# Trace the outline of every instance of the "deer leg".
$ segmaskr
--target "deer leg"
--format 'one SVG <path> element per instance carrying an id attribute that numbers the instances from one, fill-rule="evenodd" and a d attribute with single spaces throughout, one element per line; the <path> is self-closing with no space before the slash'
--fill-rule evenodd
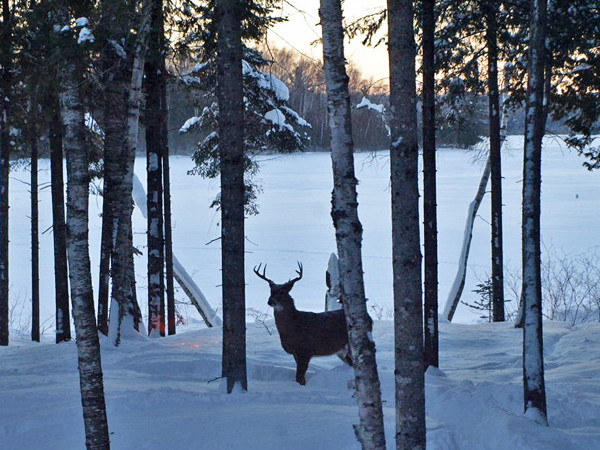
<path id="1" fill-rule="evenodd" d="M 302 355 L 294 355 L 297 365 L 296 377 L 296 381 L 301 385 L 306 385 L 306 380 L 305 375 L 307 371 L 310 359 L 310 356 Z"/>

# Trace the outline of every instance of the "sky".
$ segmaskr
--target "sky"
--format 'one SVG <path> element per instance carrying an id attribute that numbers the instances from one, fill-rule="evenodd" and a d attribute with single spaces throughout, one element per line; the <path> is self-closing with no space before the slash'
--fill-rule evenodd
<path id="1" fill-rule="evenodd" d="M 287 46 L 292 47 L 304 54 L 318 60 L 322 60 L 322 50 L 320 46 L 310 44 L 321 37 L 321 30 L 318 13 L 319 0 L 293 0 L 289 2 L 282 2 L 282 14 L 289 21 L 276 25 L 268 34 L 269 41 L 279 46 Z M 366 78 L 373 77 L 374 81 L 388 77 L 388 59 L 387 48 L 383 42 L 375 48 L 362 46 L 360 37 L 346 42 L 345 53 L 347 59 L 358 65 Z M 383 0 L 346 0 L 343 5 L 343 10 L 346 21 L 353 21 L 360 17 L 379 11 L 387 3 Z"/>

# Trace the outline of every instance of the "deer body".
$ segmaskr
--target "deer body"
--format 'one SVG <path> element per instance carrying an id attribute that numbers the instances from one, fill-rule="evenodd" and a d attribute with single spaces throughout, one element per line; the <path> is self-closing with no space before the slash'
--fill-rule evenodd
<path id="1" fill-rule="evenodd" d="M 338 310 L 319 313 L 300 311 L 296 309 L 293 298 L 289 294 L 295 282 L 302 278 L 302 266 L 299 265 L 298 277 L 284 284 L 278 285 L 265 277 L 265 271 L 260 275 L 260 266 L 254 270 L 259 277 L 268 281 L 271 291 L 268 304 L 273 307 L 276 326 L 279 333 L 282 346 L 286 352 L 293 355 L 297 364 L 296 381 L 302 385 L 306 384 L 305 376 L 310 359 L 314 356 L 324 356 L 336 354 L 348 364 L 353 365 L 348 350 L 348 337 L 344 310 Z"/>

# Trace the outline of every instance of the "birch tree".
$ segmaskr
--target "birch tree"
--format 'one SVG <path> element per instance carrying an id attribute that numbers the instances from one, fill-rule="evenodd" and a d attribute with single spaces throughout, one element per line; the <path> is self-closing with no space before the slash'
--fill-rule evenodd
<path id="1" fill-rule="evenodd" d="M 107 0 L 104 5 L 101 32 L 103 39 L 103 78 L 105 109 L 103 125 L 105 134 L 105 171 L 104 200 L 109 206 L 105 220 L 111 236 L 111 268 L 112 290 L 111 296 L 110 331 L 111 339 L 117 346 L 124 334 L 140 332 L 141 314 L 136 297 L 131 218 L 133 207 L 132 193 L 133 185 L 133 172 L 139 125 L 142 79 L 149 32 L 151 6 L 149 0 L 141 2 L 139 10 L 133 10 L 131 5 L 115 0 Z M 129 31 L 133 26 L 137 31 L 135 38 L 128 41 Z M 123 19 L 132 18 L 132 23 L 123 24 Z M 130 46 L 121 46 L 126 42 L 131 42 Z"/>
<path id="2" fill-rule="evenodd" d="M 245 190 L 243 161 L 244 157 L 244 119 L 242 63 L 242 0 L 216 0 L 217 51 L 217 94 L 219 110 L 218 122 L 220 167 L 221 171 L 221 240 L 222 262 L 223 328 L 223 350 L 222 375 L 226 380 L 227 393 L 231 393 L 236 385 L 243 390 L 247 390 L 245 313 L 245 291 L 244 258 L 245 241 L 244 230 L 244 202 Z"/>
<path id="3" fill-rule="evenodd" d="M 532 0 L 530 14 L 529 53 L 525 129 L 523 178 L 522 250 L 523 287 L 522 291 L 524 323 L 523 330 L 523 357 L 524 407 L 525 413 L 540 423 L 547 424 L 547 417 L 544 372 L 543 349 L 540 224 L 541 202 L 541 163 L 542 143 L 547 115 L 544 94 L 545 87 L 546 51 L 545 43 L 546 35 L 546 21 L 547 5 L 546 0 Z"/>
<path id="4" fill-rule="evenodd" d="M 60 113 L 59 99 L 56 92 L 50 92 L 48 99 L 48 104 L 50 108 L 49 135 L 51 178 L 52 216 L 54 259 L 55 307 L 56 324 L 55 329 L 55 343 L 71 340 L 71 322 L 69 304 L 68 268 L 66 246 L 65 200 L 64 195 L 64 174 L 63 163 L 64 159 L 63 146 L 63 137 Z"/>
<path id="5" fill-rule="evenodd" d="M 348 78 L 345 67 L 343 39 L 344 39 L 341 0 L 320 0 L 320 16 L 323 33 L 323 52 L 325 76 L 328 100 L 329 123 L 331 134 L 331 154 L 333 169 L 334 184 L 331 215 L 334 223 L 339 259 L 341 294 L 348 327 L 349 342 L 355 374 L 360 423 L 355 426 L 356 435 L 363 449 L 385 449 L 385 440 L 380 383 L 376 365 L 375 344 L 372 338 L 372 321 L 367 312 L 362 263 L 361 247 L 362 243 L 362 226 L 358 217 L 357 182 L 354 171 L 354 165 L 350 97 L 348 87 Z"/>
<path id="6" fill-rule="evenodd" d="M 78 355 L 78 363 L 86 440 L 86 448 L 91 449 L 110 449 L 104 391 L 99 338 L 95 318 L 89 251 L 89 219 L 88 203 L 89 191 L 88 152 L 82 95 L 86 62 L 81 46 L 85 45 L 91 38 L 90 30 L 84 25 L 87 21 L 79 17 L 77 28 L 66 26 L 61 28 L 61 42 L 65 60 L 61 72 L 60 105 L 64 129 L 64 144 L 67 161 L 67 247 L 69 265 L 70 285 Z M 69 20 L 65 9 L 58 17 L 65 21 Z"/>
<path id="7" fill-rule="evenodd" d="M 423 343 L 423 327 L 419 211 L 418 170 L 418 139 L 417 135 L 415 58 L 416 54 L 413 26 L 413 9 L 412 0 L 388 0 L 388 44 L 390 67 L 390 114 L 389 121 L 391 133 L 390 165 L 391 169 L 393 273 L 395 349 L 396 445 L 396 449 L 425 449 L 426 436 Z"/>

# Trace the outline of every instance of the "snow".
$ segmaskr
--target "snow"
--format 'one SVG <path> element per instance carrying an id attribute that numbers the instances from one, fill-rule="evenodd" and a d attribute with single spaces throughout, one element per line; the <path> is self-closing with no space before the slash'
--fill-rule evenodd
<path id="1" fill-rule="evenodd" d="M 180 133 L 184 133 L 188 132 L 190 128 L 191 128 L 201 121 L 201 117 L 194 116 L 186 120 L 186 121 L 181 127 L 179 130 Z"/>
<path id="2" fill-rule="evenodd" d="M 347 387 L 353 373 L 334 356 L 312 360 L 305 387 L 294 382 L 295 362 L 282 349 L 272 320 L 248 323 L 248 393 L 227 395 L 220 391 L 221 329 L 205 328 L 193 307 L 181 308 L 190 325 L 178 328 L 177 336 L 151 340 L 126 333 L 132 326 L 124 324 L 125 335 L 119 349 L 102 337 L 103 363 L 111 437 L 114 449 L 302 449 L 306 448 L 359 449 L 351 425 L 358 422 L 356 401 Z M 600 323 L 573 327 L 561 322 L 544 322 L 544 345 L 549 427 L 541 426 L 523 414 L 521 343 L 523 333 L 508 324 L 472 324 L 478 317 L 461 303 L 451 324 L 440 321 L 440 370 L 429 369 L 426 380 L 429 449 L 568 450 L 600 448 Z M 250 271 L 260 262 L 269 263 L 267 276 L 278 283 L 292 278 L 298 259 L 304 263 L 304 278 L 291 293 L 301 310 L 323 311 L 325 292 L 324 274 L 330 254 L 337 246 L 330 216 L 331 164 L 329 153 L 304 153 L 291 155 L 260 157 L 260 215 L 247 219 L 247 307 L 273 314 L 267 306 L 268 287 Z M 31 343 L 18 318 L 11 325 L 11 345 L 0 349 L 0 405 L 0 431 L 1 449 L 83 449 L 83 430 L 75 343 L 53 344 L 54 311 L 52 261 L 52 232 L 40 234 L 41 282 L 41 321 L 45 330 L 42 344 Z M 585 171 L 582 159 L 548 139 L 543 154 L 542 235 L 545 243 L 573 255 L 600 250 L 600 237 L 595 232 L 599 217 L 600 199 L 596 194 L 600 173 Z M 218 181 L 185 175 L 193 164 L 187 156 L 171 158 L 174 250 L 181 264 L 219 315 L 221 311 L 220 263 L 219 214 L 208 208 L 220 188 Z M 360 215 L 364 229 L 363 250 L 365 281 L 369 306 L 392 307 L 388 151 L 356 155 Z M 466 210 L 478 186 L 482 167 L 472 164 L 468 152 L 442 148 L 438 154 L 440 298 L 444 298 L 453 280 L 461 245 Z M 29 195 L 26 183 L 12 182 L 10 194 L 10 254 L 11 306 L 25 323 L 29 314 Z M 503 152 L 503 183 L 505 263 L 513 267 L 519 264 L 522 179 L 522 137 L 510 137 Z M 373 333 L 382 384 L 388 448 L 394 447 L 394 370 L 393 323 L 375 320 Z M 489 196 L 485 196 L 476 221 L 463 300 L 472 303 L 477 297 L 472 291 L 490 269 Z M 102 199 L 90 198 L 90 230 L 93 283 L 97 283 Z M 146 256 L 136 257 L 138 299 L 145 314 L 147 299 Z M 133 219 L 135 246 L 146 254 L 145 219 L 136 208 Z M 51 226 L 50 189 L 40 190 L 40 230 Z M 41 160 L 40 184 L 49 181 L 49 161 Z M 11 174 L 14 180 L 28 181 L 30 173 L 17 167 Z M 136 170 L 143 184 L 145 161 L 139 157 Z M 184 301 L 185 295 L 179 290 L 176 297 Z"/>
<path id="3" fill-rule="evenodd" d="M 376 104 L 372 103 L 369 99 L 363 96 L 361 101 L 360 103 L 356 105 L 356 109 L 364 108 L 371 109 L 372 109 L 382 114 L 385 112 L 385 108 L 383 104 Z"/>
<path id="4" fill-rule="evenodd" d="M 286 121 L 285 115 L 277 108 L 275 108 L 265 113 L 264 118 L 269 121 L 281 128 L 285 128 L 294 133 L 293 127 L 289 124 Z"/>
<path id="5" fill-rule="evenodd" d="M 94 42 L 95 38 L 92 32 L 89 28 L 85 27 L 84 27 L 80 30 L 77 44 L 81 44 L 85 42 Z"/>
<path id="6" fill-rule="evenodd" d="M 351 426 L 358 422 L 356 400 L 348 386 L 354 373 L 335 357 L 314 358 L 310 366 L 305 387 L 294 382 L 295 362 L 281 348 L 277 334 L 270 334 L 261 324 L 249 323 L 248 328 L 248 393 L 223 394 L 220 377 L 221 330 L 202 328 L 196 325 L 180 327 L 177 335 L 160 339 L 125 340 L 119 348 L 112 347 L 106 338 L 102 338 L 102 357 L 112 448 L 160 449 L 185 450 L 192 448 L 223 449 L 360 449 Z M 600 358 L 600 323 L 571 328 L 558 321 L 546 326 L 549 427 L 539 425 L 531 414 L 523 415 L 520 344 L 521 332 L 508 324 L 441 324 L 440 329 L 440 369 L 429 369 L 426 375 L 428 445 L 429 449 L 534 450 L 570 450 L 600 448 L 600 394 L 597 362 Z M 68 449 L 83 448 L 84 439 L 77 370 L 76 348 L 73 342 L 56 345 L 46 336 L 41 344 L 31 343 L 27 335 L 14 336 L 11 346 L 0 348 L 0 400 L 5 407 L 0 409 L 0 434 L 4 449 Z M 385 426 L 389 448 L 393 447 L 394 426 L 393 322 L 375 320 L 374 331 L 384 404 Z"/>
<path id="7" fill-rule="evenodd" d="M 85 17 L 80 17 L 75 20 L 76 25 L 79 27 L 84 27 L 88 25 L 89 25 L 89 20 Z"/>
<path id="8" fill-rule="evenodd" d="M 260 88 L 269 90 L 273 92 L 278 100 L 286 103 L 289 99 L 289 90 L 286 84 L 284 83 L 274 75 L 269 73 L 263 72 L 254 68 L 251 64 L 244 60 L 242 62 L 242 74 L 248 76 L 255 78 Z"/>

